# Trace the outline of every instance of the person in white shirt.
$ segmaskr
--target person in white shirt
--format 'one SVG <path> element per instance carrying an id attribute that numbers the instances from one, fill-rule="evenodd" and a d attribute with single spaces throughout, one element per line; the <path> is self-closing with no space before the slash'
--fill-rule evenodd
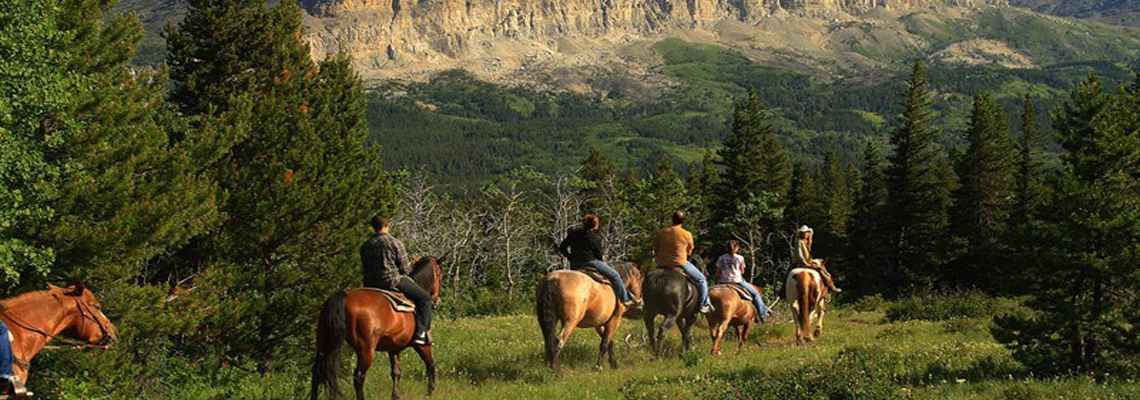
<path id="1" fill-rule="evenodd" d="M 745 261 L 744 257 L 738 254 L 739 250 L 739 244 L 734 240 L 729 240 L 726 244 L 727 253 L 718 258 L 716 265 L 718 272 L 719 281 L 723 284 L 728 283 L 739 285 L 751 293 L 754 305 L 758 311 L 756 315 L 758 321 L 763 321 L 770 313 L 768 309 L 762 300 L 760 294 L 754 286 L 743 279 L 743 274 L 745 267 Z"/>

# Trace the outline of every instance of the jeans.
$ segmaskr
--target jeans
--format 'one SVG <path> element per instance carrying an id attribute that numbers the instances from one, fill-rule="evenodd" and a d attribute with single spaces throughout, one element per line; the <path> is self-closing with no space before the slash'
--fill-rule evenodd
<path id="1" fill-rule="evenodd" d="M 619 302 L 624 303 L 634 300 L 624 283 L 620 275 L 617 271 L 600 260 L 593 260 L 583 265 L 571 265 L 571 269 L 581 269 L 585 266 L 592 267 L 608 279 L 616 295 Z"/>
<path id="2" fill-rule="evenodd" d="M 418 337 L 422 334 L 430 329 L 433 311 L 430 294 L 410 278 L 406 276 L 402 276 L 398 282 L 395 289 L 404 294 L 410 300 L 414 303 L 415 307 L 414 317 L 416 326 L 413 337 Z"/>
<path id="3" fill-rule="evenodd" d="M 753 303 L 761 317 L 767 317 L 770 313 L 768 309 L 762 300 L 760 294 L 754 286 L 748 282 L 742 280 L 737 283 L 751 294 L 753 298 Z"/>
<path id="4" fill-rule="evenodd" d="M 2 322 L 0 322 L 0 377 L 9 377 L 14 375 L 13 367 L 15 360 L 12 350 L 9 338 L 9 331 L 7 326 Z"/>
<path id="5" fill-rule="evenodd" d="M 685 272 L 696 284 L 701 301 L 702 307 L 707 306 L 711 307 L 711 303 L 709 298 L 707 280 L 704 274 L 695 266 L 691 262 L 687 262 L 681 266 Z"/>

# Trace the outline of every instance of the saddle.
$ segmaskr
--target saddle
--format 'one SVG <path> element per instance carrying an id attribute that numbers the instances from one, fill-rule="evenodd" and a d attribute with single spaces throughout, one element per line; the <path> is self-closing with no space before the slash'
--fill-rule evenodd
<path id="1" fill-rule="evenodd" d="M 743 301 L 753 301 L 753 296 L 742 286 L 738 284 L 732 283 L 728 283 L 724 284 L 719 284 L 714 286 L 713 288 L 719 288 L 724 287 L 733 289 L 740 297 Z"/>
<path id="2" fill-rule="evenodd" d="M 679 266 L 672 267 L 664 267 L 677 273 L 686 278 L 687 281 L 691 284 L 695 285 L 698 283 L 685 272 L 684 268 Z"/>
<path id="3" fill-rule="evenodd" d="M 391 305 L 394 311 L 404 313 L 415 313 L 415 306 L 403 293 L 396 291 L 367 287 L 361 288 L 361 289 L 376 291 L 380 292 L 383 296 Z"/>
<path id="4" fill-rule="evenodd" d="M 575 270 L 584 274 L 585 274 L 597 282 L 605 285 L 609 285 L 612 283 L 596 269 L 592 267 L 583 267 Z"/>

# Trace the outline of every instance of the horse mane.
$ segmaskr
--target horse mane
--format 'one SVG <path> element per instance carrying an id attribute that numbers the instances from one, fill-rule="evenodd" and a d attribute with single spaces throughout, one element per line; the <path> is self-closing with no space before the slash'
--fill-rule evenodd
<path id="1" fill-rule="evenodd" d="M 38 290 L 34 291 L 23 293 L 10 298 L 0 300 L 0 309 L 8 309 L 26 304 L 34 300 L 38 300 L 41 298 L 50 294 L 50 290 Z"/>
<path id="2" fill-rule="evenodd" d="M 410 276 L 417 284 L 426 290 L 430 290 L 431 287 L 435 280 L 433 264 L 434 259 L 429 257 L 422 257 L 416 261 L 411 272 Z"/>

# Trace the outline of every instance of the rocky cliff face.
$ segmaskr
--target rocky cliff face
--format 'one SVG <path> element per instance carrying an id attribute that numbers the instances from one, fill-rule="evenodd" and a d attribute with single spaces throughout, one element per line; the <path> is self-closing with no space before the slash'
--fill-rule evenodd
<path id="1" fill-rule="evenodd" d="M 730 30 L 745 31 L 770 18 L 799 18 L 833 21 L 880 10 L 893 10 L 928 7 L 977 7 L 1005 0 L 300 0 L 311 16 L 309 34 L 316 57 L 320 57 L 341 48 L 349 52 L 357 62 L 358 70 L 367 78 L 403 76 L 448 68 L 465 68 L 485 76 L 524 71 L 527 66 L 557 58 L 571 61 L 561 66 L 605 64 L 606 50 L 641 45 L 645 39 L 679 31 L 725 30 L 725 24 L 734 24 Z"/>

